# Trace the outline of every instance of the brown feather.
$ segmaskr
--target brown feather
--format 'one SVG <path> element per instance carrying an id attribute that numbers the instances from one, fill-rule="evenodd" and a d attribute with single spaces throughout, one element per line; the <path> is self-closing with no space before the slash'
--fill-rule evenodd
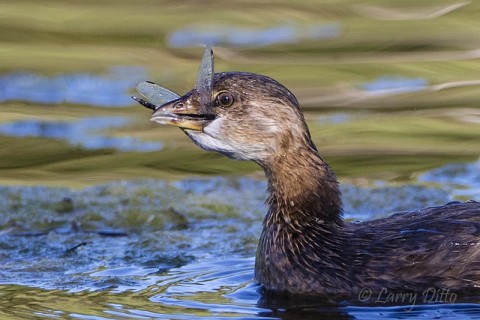
<path id="1" fill-rule="evenodd" d="M 214 99 L 212 106 L 215 117 L 201 132 L 185 130 L 195 143 L 206 150 L 217 151 L 235 159 L 254 160 L 264 169 L 268 182 L 268 200 L 269 209 L 264 221 L 256 258 L 255 277 L 267 290 L 310 295 L 336 295 L 344 297 L 356 297 L 362 287 L 377 292 L 384 290 L 405 292 L 409 290 L 419 293 L 431 287 L 459 292 L 480 287 L 480 202 L 457 203 L 396 214 L 389 217 L 361 223 L 345 223 L 341 216 L 342 210 L 341 195 L 335 173 L 320 156 L 312 140 L 306 123 L 295 96 L 279 83 L 268 77 L 249 73 L 229 72 L 214 75 L 213 100 L 218 92 L 227 91 L 233 95 L 234 103 L 227 108 L 220 107 Z"/>

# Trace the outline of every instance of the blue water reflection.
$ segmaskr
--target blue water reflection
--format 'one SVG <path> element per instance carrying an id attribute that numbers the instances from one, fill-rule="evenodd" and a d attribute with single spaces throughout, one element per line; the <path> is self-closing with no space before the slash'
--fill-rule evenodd
<path id="1" fill-rule="evenodd" d="M 50 104 L 68 103 L 77 104 L 84 104 L 98 106 L 112 106 L 117 107 L 124 106 L 128 106 L 132 104 L 129 92 L 135 85 L 148 77 L 144 68 L 136 67 L 117 66 L 111 68 L 105 75 L 98 75 L 83 73 L 63 74 L 51 77 L 28 73 L 11 73 L 0 76 L 0 102 L 11 101 L 26 101 L 35 103 Z"/>
<path id="2" fill-rule="evenodd" d="M 480 200 L 480 158 L 475 162 L 466 164 L 456 163 L 450 164 L 427 172 L 419 176 L 419 181 L 433 183 L 439 185 L 447 191 L 453 198 L 463 200 L 475 199 Z"/>
<path id="3" fill-rule="evenodd" d="M 123 151 L 136 151 L 145 152 L 158 150 L 162 148 L 162 144 L 157 142 L 146 142 L 130 137 L 114 137 L 105 135 L 104 131 L 111 128 L 118 128 L 126 126 L 129 122 L 129 119 L 122 117 L 89 117 L 73 122 L 61 121 L 48 121 L 26 120 L 0 124 L 0 134 L 18 137 L 39 137 L 65 140 L 74 145 L 78 145 L 88 149 L 113 148 Z"/>
<path id="4" fill-rule="evenodd" d="M 199 45 L 226 45 L 239 47 L 246 46 L 252 46 L 259 47 L 277 44 L 295 43 L 308 40 L 317 40 L 334 38 L 339 36 L 341 32 L 341 26 L 337 23 L 330 23 L 328 24 L 317 24 L 305 27 L 288 24 L 261 29 L 236 27 L 232 26 L 199 26 L 193 25 L 182 28 L 171 33 L 168 37 L 167 41 L 169 46 L 175 48 L 196 46 Z"/>
<path id="5" fill-rule="evenodd" d="M 384 76 L 378 78 L 371 82 L 365 83 L 362 87 L 362 89 L 372 94 L 378 95 L 403 93 L 414 92 L 424 90 L 427 88 L 428 84 L 427 80 L 422 78 L 408 78 L 402 77 Z"/>

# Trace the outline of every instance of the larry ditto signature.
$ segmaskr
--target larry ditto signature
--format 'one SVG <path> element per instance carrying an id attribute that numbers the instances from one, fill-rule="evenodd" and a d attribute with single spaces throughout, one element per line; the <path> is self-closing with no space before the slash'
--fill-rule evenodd
<path id="1" fill-rule="evenodd" d="M 369 288 L 364 288 L 359 291 L 358 298 L 359 302 L 366 302 L 376 304 L 402 304 L 410 306 L 409 310 L 410 312 L 416 303 L 423 304 L 446 303 L 455 303 L 457 299 L 457 294 L 448 289 L 431 287 L 421 292 L 408 291 L 404 292 L 394 291 L 396 292 L 391 291 L 387 288 L 383 288 L 377 292 Z"/>

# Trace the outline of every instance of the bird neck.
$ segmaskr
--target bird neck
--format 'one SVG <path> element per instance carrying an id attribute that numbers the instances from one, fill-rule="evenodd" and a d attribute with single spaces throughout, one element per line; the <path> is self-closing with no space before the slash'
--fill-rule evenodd
<path id="1" fill-rule="evenodd" d="M 341 216 L 341 203 L 339 186 L 334 173 L 321 157 L 312 143 L 305 147 L 289 149 L 290 152 L 281 153 L 274 159 L 262 165 L 268 179 L 269 195 L 267 201 L 269 209 L 265 218 L 257 252 L 255 270 L 255 279 L 271 290 L 310 294 L 325 286 L 329 288 L 336 287 L 346 291 L 350 285 L 347 275 L 348 254 L 344 252 L 348 237 Z M 340 288 L 339 283 L 345 286 Z"/>
<path id="2" fill-rule="evenodd" d="M 305 223 L 311 225 L 312 221 L 316 221 L 326 228 L 343 225 L 341 215 L 342 210 L 341 195 L 338 182 L 333 171 L 320 156 L 313 144 L 300 146 L 279 154 L 262 165 L 267 176 L 269 196 L 266 202 L 270 207 L 264 224 L 292 223 L 299 224 Z"/>

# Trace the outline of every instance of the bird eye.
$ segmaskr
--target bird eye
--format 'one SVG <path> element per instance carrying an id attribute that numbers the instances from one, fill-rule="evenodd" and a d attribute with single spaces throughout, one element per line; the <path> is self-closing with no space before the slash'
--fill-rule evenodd
<path id="1" fill-rule="evenodd" d="M 232 105 L 234 101 L 234 99 L 233 95 L 229 92 L 222 92 L 217 95 L 217 99 L 216 99 L 219 105 L 223 107 L 228 107 Z"/>

